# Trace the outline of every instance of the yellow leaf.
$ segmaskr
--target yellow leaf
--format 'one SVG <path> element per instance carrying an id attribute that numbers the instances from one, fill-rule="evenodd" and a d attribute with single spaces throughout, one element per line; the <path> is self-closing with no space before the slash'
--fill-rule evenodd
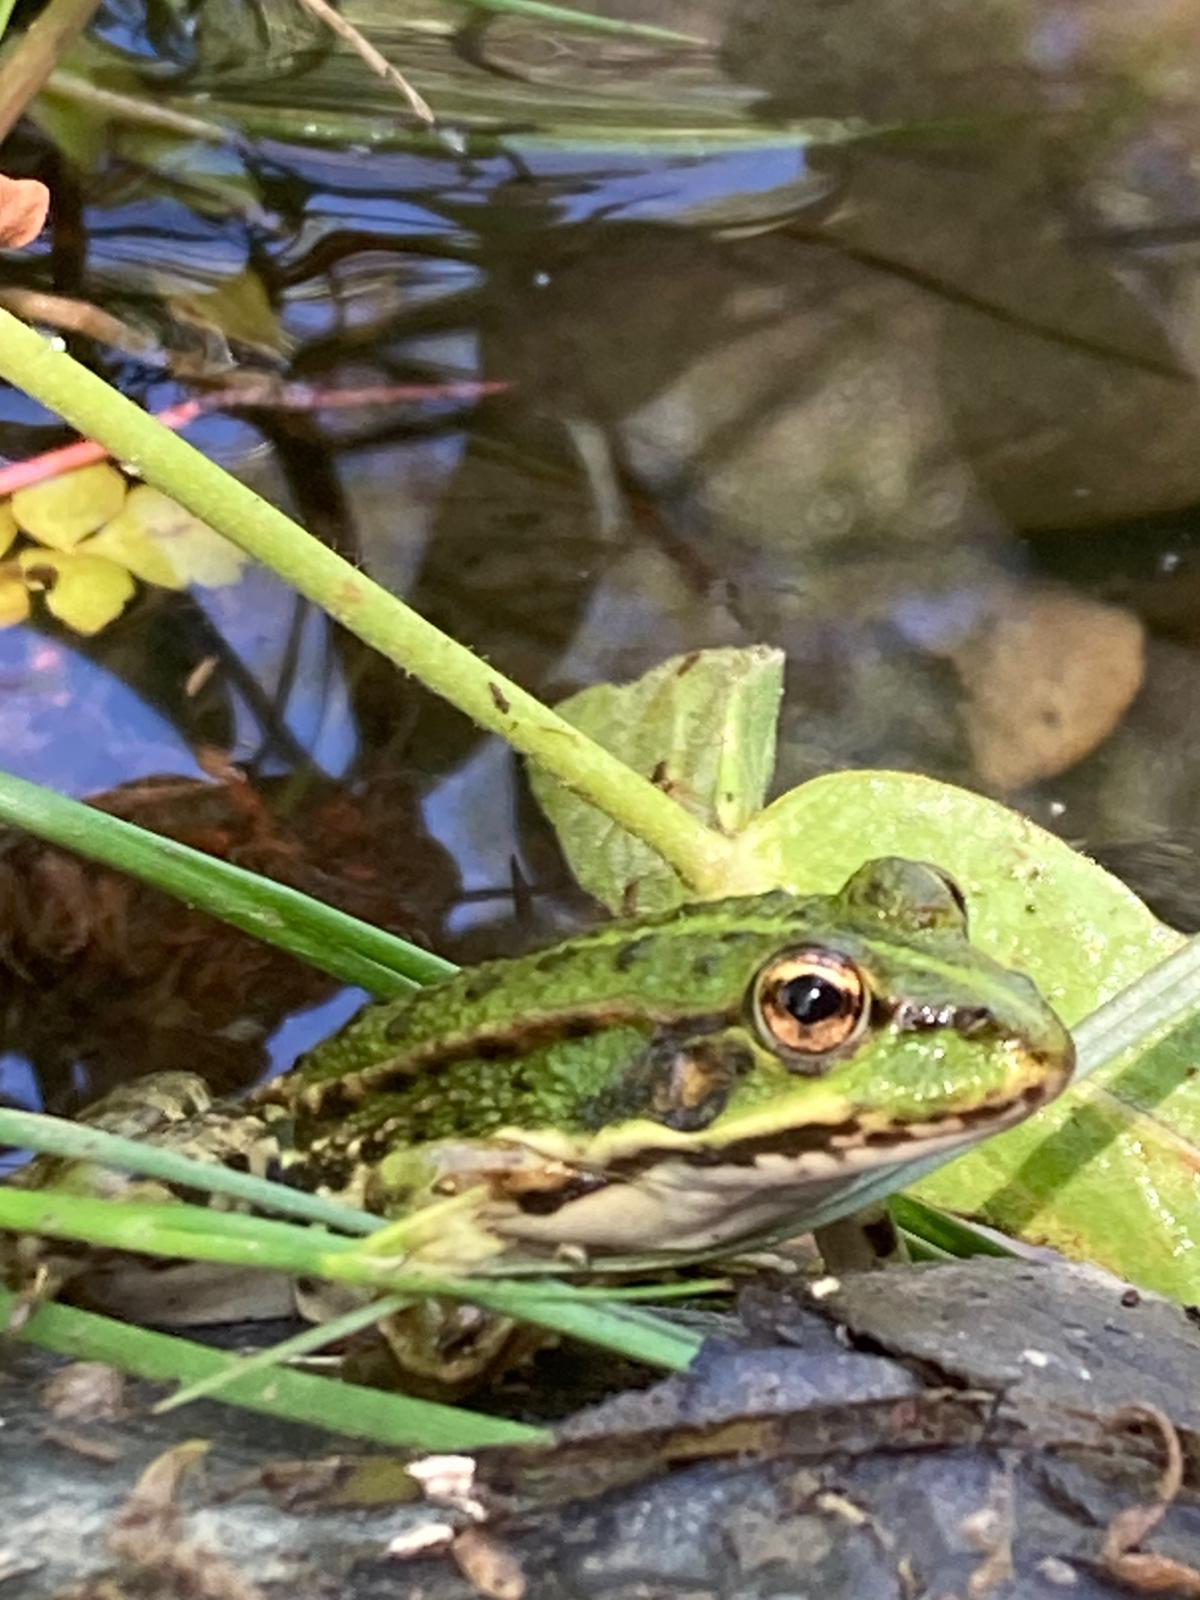
<path id="1" fill-rule="evenodd" d="M 102 557 L 123 567 L 145 582 L 172 589 L 186 588 L 186 578 L 180 575 L 167 552 L 141 527 L 137 516 L 123 509 L 115 519 L 77 548 L 77 553 Z M 140 490 L 134 489 L 128 498 L 132 499 Z"/>
<path id="2" fill-rule="evenodd" d="M 22 578 L 16 571 L 0 571 L 0 628 L 16 625 L 25 620 L 29 613 L 30 607 L 29 593 Z"/>
<path id="3" fill-rule="evenodd" d="M 119 514 L 90 544 L 147 581 L 178 589 L 192 582 L 207 587 L 223 587 L 237 582 L 249 557 L 167 496 L 146 484 L 131 489 Z"/>
<path id="4" fill-rule="evenodd" d="M 9 501 L 0 501 L 0 555 L 4 554 L 12 544 L 18 535 L 19 530 Z"/>
<path id="5" fill-rule="evenodd" d="M 128 571 L 115 563 L 96 556 L 57 552 L 43 549 L 24 549 L 17 558 L 31 588 L 44 590 L 46 604 L 51 613 L 73 631 L 86 635 L 95 634 L 118 616 L 135 592 L 136 586 Z"/>
<path id="6" fill-rule="evenodd" d="M 117 516 L 126 495 L 126 479 L 113 467 L 105 462 L 76 470 L 16 492 L 10 502 L 17 525 L 39 543 L 57 550 L 71 550 L 80 540 Z"/>

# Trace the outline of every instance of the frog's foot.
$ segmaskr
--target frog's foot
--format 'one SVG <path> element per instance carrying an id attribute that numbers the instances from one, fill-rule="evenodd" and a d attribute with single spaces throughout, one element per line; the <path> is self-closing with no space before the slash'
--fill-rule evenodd
<path id="1" fill-rule="evenodd" d="M 17 1333 L 41 1307 L 53 1299 L 62 1283 L 62 1277 L 40 1250 L 40 1241 L 30 1236 L 0 1236 L 0 1283 L 7 1285 L 14 1295 L 12 1309 L 0 1332 Z"/>
<path id="2" fill-rule="evenodd" d="M 505 1249 L 514 1237 L 507 1225 L 510 1219 L 554 1213 L 566 1198 L 575 1198 L 605 1186 L 605 1179 L 554 1153 L 545 1153 L 518 1139 L 497 1138 L 485 1141 L 446 1139 L 415 1150 L 395 1152 L 379 1162 L 366 1185 L 365 1200 L 368 1208 L 384 1215 L 415 1218 L 441 1201 L 475 1195 L 470 1214 L 478 1231 L 493 1239 L 495 1249 Z"/>
<path id="3" fill-rule="evenodd" d="M 90 1309 L 164 1327 L 258 1319 L 292 1314 L 290 1282 L 280 1275 L 205 1263 L 174 1261 L 27 1236 L 0 1236 L 0 1276 L 29 1306 L 58 1294 Z M 246 1170 L 264 1172 L 279 1161 L 279 1141 L 266 1116 L 246 1116 L 240 1108 L 215 1105 L 205 1080 L 190 1072 L 161 1072 L 122 1086 L 80 1112 L 79 1122 L 151 1146 Z M 162 1181 L 108 1167 L 97 1160 L 38 1155 L 7 1180 L 21 1189 L 61 1188 L 76 1196 L 167 1203 L 183 1199 L 205 1204 L 205 1192 L 178 1189 Z"/>
<path id="4" fill-rule="evenodd" d="M 351 1380 L 396 1389 L 424 1398 L 452 1402 L 506 1373 L 555 1340 L 553 1335 L 464 1302 L 435 1297 L 419 1298 L 354 1338 L 344 1352 L 342 1374 Z M 296 1282 L 296 1309 L 309 1321 L 321 1323 L 362 1304 L 367 1295 L 349 1286 L 302 1278 Z"/>

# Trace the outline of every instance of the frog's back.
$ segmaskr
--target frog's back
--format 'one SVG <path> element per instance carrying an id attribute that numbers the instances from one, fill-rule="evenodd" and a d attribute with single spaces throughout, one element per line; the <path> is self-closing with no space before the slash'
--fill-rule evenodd
<path id="1" fill-rule="evenodd" d="M 266 1087 L 263 1097 L 289 1101 L 304 1095 L 315 1109 L 323 1086 L 339 1082 L 355 1095 L 394 1079 L 431 1071 L 480 1047 L 490 1060 L 599 1027 L 680 1018 L 738 1002 L 748 973 L 781 943 L 808 930 L 814 908 L 829 905 L 828 897 L 799 897 L 781 890 L 764 894 L 687 905 L 653 917 L 613 921 L 539 952 L 483 963 L 403 999 L 369 1004 L 339 1033 L 310 1052 L 286 1078 Z"/>

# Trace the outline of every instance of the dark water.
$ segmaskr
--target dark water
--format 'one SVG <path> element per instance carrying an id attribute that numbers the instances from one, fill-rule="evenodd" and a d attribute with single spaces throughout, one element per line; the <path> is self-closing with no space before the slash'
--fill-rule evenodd
<path id="1" fill-rule="evenodd" d="M 282 11 L 242 38 L 215 19 L 172 27 L 130 5 L 105 11 L 89 73 L 133 67 L 154 99 L 246 134 L 173 146 L 114 122 L 86 174 L 61 156 L 53 124 L 26 124 L 8 145 L 9 171 L 43 176 L 55 192 L 55 229 L 43 246 L 2 262 L 3 285 L 56 291 L 99 306 L 159 341 L 151 359 L 77 332 L 71 346 L 151 408 L 258 372 L 332 391 L 484 380 L 499 392 L 342 408 L 218 410 L 188 434 L 434 620 L 542 696 L 641 671 L 677 650 L 768 640 L 789 653 L 778 788 L 830 768 L 866 764 L 917 769 L 997 795 L 1113 861 L 1173 921 L 1200 924 L 1194 841 L 1200 743 L 1200 406 L 1196 391 L 1200 117 L 1192 5 L 1106 3 L 644 3 L 595 8 L 684 31 L 708 43 L 683 47 L 485 20 L 442 40 L 408 32 L 392 7 L 377 38 L 446 119 L 437 136 L 412 143 L 385 88 Z M 586 913 L 509 755 L 256 571 L 231 590 L 145 591 L 118 622 L 86 644 L 44 619 L 0 633 L 0 737 L 10 769 L 77 796 L 164 774 L 212 783 L 214 750 L 251 778 L 301 857 L 300 880 L 463 958 L 528 942 Z M 286 1063 L 354 1003 L 280 986 L 278 1004 L 229 981 L 219 947 L 163 1032 L 170 975 L 48 939 L 36 962 L 13 960 L 2 1092 L 23 1103 L 71 1104 L 108 1079 L 228 1039 L 214 1075 L 232 1083 Z M 62 431 L 17 395 L 0 395 L 0 447 L 14 460 L 59 442 Z M 46 872 L 22 859 L 14 880 L 25 919 Z M 110 1001 L 149 985 L 155 1017 Z M 122 908 L 152 930 L 156 908 Z"/>

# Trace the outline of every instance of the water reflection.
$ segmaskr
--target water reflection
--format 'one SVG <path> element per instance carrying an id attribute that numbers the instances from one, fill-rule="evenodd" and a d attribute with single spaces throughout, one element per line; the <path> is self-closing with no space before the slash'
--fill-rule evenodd
<path id="1" fill-rule="evenodd" d="M 86 201 L 87 241 L 6 268 L 51 282 L 68 258 L 76 293 L 107 306 L 129 293 L 130 272 L 163 348 L 161 365 L 91 352 L 141 398 L 163 403 L 184 380 L 225 384 L 232 370 L 277 369 L 324 390 L 477 377 L 505 386 L 489 399 L 294 414 L 262 407 L 236 425 L 245 469 L 339 549 L 532 689 L 550 696 L 701 645 L 771 641 L 790 657 L 779 784 L 847 763 L 911 767 L 1001 794 L 1083 843 L 1191 840 L 1196 785 L 1194 580 L 1185 559 L 1200 502 L 1194 262 L 1196 124 L 1185 5 L 1016 8 L 1006 1 L 826 7 L 684 1 L 607 8 L 696 34 L 700 47 L 556 36 L 549 26 L 496 18 L 456 38 L 417 38 L 393 18 L 378 30 L 462 135 L 464 148 L 374 149 L 397 132 L 394 110 L 347 56 L 285 54 L 288 73 L 256 80 L 199 37 L 163 42 L 205 114 L 239 116 L 254 133 L 203 169 L 245 189 L 238 210 L 200 203 L 112 143 L 106 179 Z M 404 777 L 420 786 L 429 832 L 458 862 L 463 900 L 433 934 L 468 953 L 532 936 L 509 891 L 514 857 L 543 929 L 577 901 L 507 754 L 356 645 L 304 618 L 261 575 L 204 605 L 229 654 L 216 699 L 189 707 L 178 688 L 210 639 L 174 656 L 163 688 L 162 646 L 122 651 L 150 607 L 123 618 L 90 667 L 62 639 L 0 634 L 0 668 L 21 678 L 0 715 L 18 769 L 75 793 L 151 772 L 193 773 L 198 743 L 217 744 L 258 777 L 333 774 L 361 799 Z M 45 422 L 19 407 L 3 439 L 14 456 L 44 443 Z M 328 150 L 286 136 L 301 116 L 311 128 L 343 117 L 344 143 Z M 438 876 L 442 853 L 415 831 L 414 878 L 426 851 Z M 26 160 L 45 159 L 43 136 L 27 133 Z"/>

